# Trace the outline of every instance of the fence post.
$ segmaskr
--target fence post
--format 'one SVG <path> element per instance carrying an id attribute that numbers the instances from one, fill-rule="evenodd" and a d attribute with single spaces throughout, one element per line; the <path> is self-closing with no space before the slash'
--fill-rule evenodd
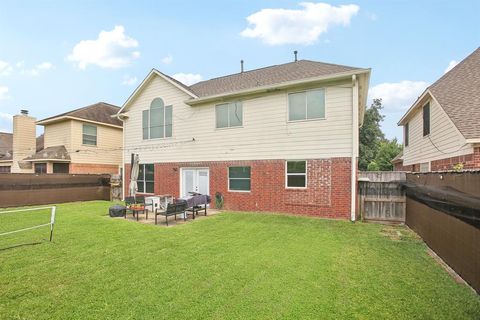
<path id="1" fill-rule="evenodd" d="M 52 241 L 53 237 L 53 232 L 55 220 L 56 210 L 56 206 L 54 206 L 51 208 L 51 212 L 50 229 L 50 242 Z"/>

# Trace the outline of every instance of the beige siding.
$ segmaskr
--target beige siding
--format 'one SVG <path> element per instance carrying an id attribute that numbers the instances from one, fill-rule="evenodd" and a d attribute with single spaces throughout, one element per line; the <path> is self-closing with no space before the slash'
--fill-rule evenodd
<path id="1" fill-rule="evenodd" d="M 135 99 L 128 110 L 129 119 L 125 123 L 125 158 L 130 159 L 130 152 L 138 152 L 142 163 L 189 161 L 277 159 L 304 159 L 338 157 L 349 157 L 352 153 L 352 87 L 348 84 L 326 87 L 326 119 L 291 123 L 287 121 L 287 92 L 282 91 L 260 97 L 243 100 L 243 127 L 223 129 L 215 129 L 215 104 L 191 107 L 183 103 L 189 96 L 161 78 L 155 77 Z M 173 137 L 165 139 L 142 140 L 142 111 L 148 108 L 152 100 L 157 97 L 161 97 L 167 105 L 173 105 Z"/>
<path id="2" fill-rule="evenodd" d="M 122 161 L 122 129 L 103 125 L 88 123 L 90 125 L 95 125 L 97 128 L 97 146 L 84 145 L 82 144 L 83 140 L 82 136 L 83 132 L 83 126 L 84 122 L 73 120 L 71 128 L 71 148 L 68 149 L 71 157 L 72 163 L 108 164 L 116 164 L 121 165 Z"/>
<path id="3" fill-rule="evenodd" d="M 409 122 L 409 146 L 405 147 L 404 154 L 404 165 L 409 165 L 428 162 L 433 160 L 437 160 L 466 154 L 473 153 L 473 149 L 470 145 L 466 145 L 465 139 L 458 131 L 450 120 L 445 112 L 433 98 L 430 102 L 430 111 L 431 123 L 429 136 L 423 136 L 423 117 L 422 108 L 419 108 Z"/>
<path id="4" fill-rule="evenodd" d="M 71 148 L 71 131 L 72 121 L 68 120 L 51 124 L 45 125 L 44 130 L 44 147 L 46 148 L 48 147 L 64 145 L 69 152 Z"/>

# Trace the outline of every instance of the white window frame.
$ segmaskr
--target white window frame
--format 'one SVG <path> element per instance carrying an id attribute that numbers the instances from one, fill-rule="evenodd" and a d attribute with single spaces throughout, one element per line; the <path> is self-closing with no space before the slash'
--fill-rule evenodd
<path id="1" fill-rule="evenodd" d="M 98 126 L 91 124 L 87 123 L 83 123 L 82 126 L 82 146 L 95 147 L 99 146 L 98 145 Z M 85 134 L 84 129 L 85 129 L 85 125 L 86 126 L 94 127 L 95 129 L 96 134 L 95 135 L 95 144 L 88 144 L 84 143 L 84 137 L 85 135 L 89 136 L 93 136 L 94 135 Z"/>
<path id="2" fill-rule="evenodd" d="M 173 105 L 169 104 L 169 105 L 165 104 L 164 100 L 162 98 L 158 97 L 153 99 L 152 100 L 148 109 L 142 110 L 142 141 L 157 140 L 172 139 L 174 135 L 173 116 Z M 164 107 L 163 117 L 164 121 L 163 128 L 163 137 L 155 138 L 151 138 L 151 108 L 152 101 L 158 98 L 160 98 L 164 104 L 163 109 Z M 166 124 L 165 126 L 166 118 L 166 108 L 171 106 L 172 110 L 172 133 L 170 137 L 166 137 Z M 148 138 L 145 139 L 143 136 L 143 111 L 148 111 Z"/>
<path id="3" fill-rule="evenodd" d="M 431 172 L 431 163 L 430 161 L 428 162 L 424 162 L 419 164 L 419 170 L 422 174 L 423 173 Z M 427 165 L 427 171 L 422 171 L 422 165 Z"/>
<path id="4" fill-rule="evenodd" d="M 228 192 L 235 192 L 246 193 L 250 193 L 252 188 L 252 183 L 251 185 L 252 179 L 252 168 L 251 166 L 243 165 L 245 166 L 239 165 L 235 166 L 229 166 L 227 172 L 228 190 Z M 232 167 L 249 167 L 250 169 L 250 178 L 234 178 L 232 179 L 243 180 L 250 180 L 250 190 L 234 190 L 230 189 L 230 174 L 229 176 L 230 168 Z"/>
<path id="5" fill-rule="evenodd" d="M 307 189 L 308 187 L 308 160 L 285 160 L 285 188 L 288 189 Z M 305 175 L 305 187 L 289 187 L 288 184 L 288 176 L 290 175 Z M 288 162 L 300 162 L 303 161 L 305 162 L 305 173 L 288 173 Z"/>
<path id="6" fill-rule="evenodd" d="M 228 101 L 230 102 L 225 102 L 217 104 L 216 104 L 214 109 L 215 115 L 215 121 L 214 126 L 215 130 L 225 130 L 239 128 L 243 128 L 244 126 L 244 109 L 243 102 L 241 101 Z M 235 126 L 230 126 L 230 124 L 226 127 L 220 127 L 222 128 L 217 127 L 217 107 L 225 105 L 234 104 L 236 103 L 240 103 L 242 111 L 241 110 L 242 117 L 242 121 L 241 125 Z M 228 118 L 228 122 L 230 122 L 229 116 Z"/>
<path id="7" fill-rule="evenodd" d="M 286 114 L 287 122 L 290 123 L 302 122 L 311 121 L 315 121 L 326 120 L 327 118 L 327 103 L 326 105 L 327 97 L 327 87 L 320 87 L 316 88 L 304 90 L 303 90 L 287 92 L 286 97 L 286 103 L 287 107 Z M 307 94 L 307 92 L 311 91 L 315 91 L 318 90 L 323 90 L 324 92 L 324 117 L 320 118 L 303 119 L 295 120 L 290 120 L 289 113 L 290 115 L 289 108 L 290 110 L 289 96 L 290 94 L 303 93 Z M 306 103 L 305 108 L 307 108 L 307 104 Z"/>

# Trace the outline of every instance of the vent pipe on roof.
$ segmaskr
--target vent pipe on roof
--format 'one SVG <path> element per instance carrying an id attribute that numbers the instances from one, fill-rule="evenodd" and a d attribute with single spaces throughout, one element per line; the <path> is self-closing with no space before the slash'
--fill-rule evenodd
<path id="1" fill-rule="evenodd" d="M 294 62 L 297 62 L 298 61 L 297 58 L 298 51 L 296 49 L 294 52 Z"/>
<path id="2" fill-rule="evenodd" d="M 20 110 L 21 114 L 24 115 L 28 115 L 29 113 L 29 111 L 24 109 Z"/>
<path id="3" fill-rule="evenodd" d="M 241 65 L 241 73 L 245 72 L 244 71 L 244 60 L 242 60 L 240 61 Z"/>

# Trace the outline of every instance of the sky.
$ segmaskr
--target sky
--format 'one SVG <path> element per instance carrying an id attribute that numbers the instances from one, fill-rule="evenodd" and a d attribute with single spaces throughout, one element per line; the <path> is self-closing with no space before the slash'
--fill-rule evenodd
<path id="1" fill-rule="evenodd" d="M 369 94 L 369 104 L 372 98 L 383 98 L 385 119 L 382 128 L 388 138 L 396 137 L 402 141 L 402 130 L 395 124 L 427 86 L 480 46 L 480 27 L 478 20 L 480 1 L 348 1 L 308 2 L 279 0 L 249 1 L 139 1 L 0 1 L 0 131 L 12 132 L 11 117 L 22 109 L 28 109 L 32 116 L 41 119 L 101 101 L 121 106 L 153 67 L 188 84 L 220 76 L 239 72 L 241 59 L 245 60 L 245 70 L 293 61 L 293 50 L 298 50 L 299 58 L 372 69 Z"/>

